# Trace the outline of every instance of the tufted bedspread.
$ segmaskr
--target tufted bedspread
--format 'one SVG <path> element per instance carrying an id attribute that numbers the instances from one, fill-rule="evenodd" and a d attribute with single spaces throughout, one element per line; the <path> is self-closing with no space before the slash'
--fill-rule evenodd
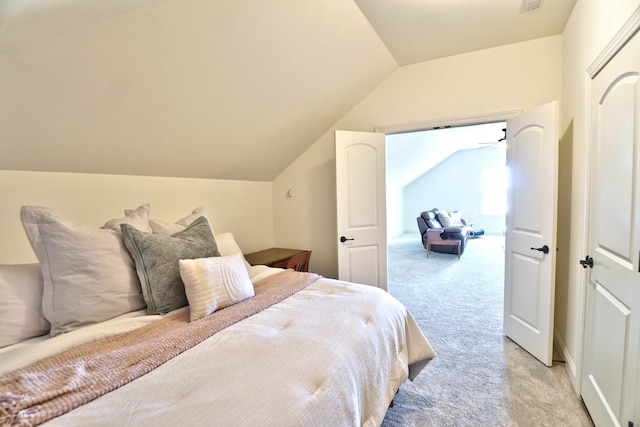
<path id="1" fill-rule="evenodd" d="M 89 403 L 44 424 L 48 426 L 148 426 L 171 425 L 254 426 L 379 426 L 388 406 L 399 386 L 408 378 L 413 379 L 434 356 L 433 350 L 404 306 L 385 292 L 377 288 L 328 279 L 322 279 L 290 297 L 220 332 L 140 378 Z M 122 332 L 156 321 L 161 317 L 132 314 L 13 350 L 12 354 L 0 353 L 0 372 L 4 372 L 94 338 Z M 282 270 L 265 268 L 261 277 Z"/>

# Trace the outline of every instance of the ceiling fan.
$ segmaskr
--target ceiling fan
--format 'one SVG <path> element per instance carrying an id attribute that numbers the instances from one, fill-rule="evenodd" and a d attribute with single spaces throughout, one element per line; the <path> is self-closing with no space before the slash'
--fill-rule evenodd
<path id="1" fill-rule="evenodd" d="M 507 138 L 506 133 L 506 128 L 503 128 L 502 130 L 504 134 L 501 138 L 496 141 L 488 142 L 479 142 L 478 144 L 478 148 L 484 148 L 496 146 L 503 146 L 506 142 Z"/>

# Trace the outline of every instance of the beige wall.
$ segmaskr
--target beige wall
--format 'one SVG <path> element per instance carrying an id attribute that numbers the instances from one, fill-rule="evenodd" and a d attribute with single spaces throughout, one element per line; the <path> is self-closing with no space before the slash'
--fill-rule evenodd
<path id="1" fill-rule="evenodd" d="M 394 125 L 507 111 L 516 109 L 527 110 L 560 97 L 561 36 L 555 36 L 402 67 L 392 74 L 335 125 L 335 129 L 373 131 L 376 126 Z M 337 235 L 335 213 L 335 169 L 334 136 L 333 129 L 328 132 L 273 181 L 274 199 L 275 240 L 277 245 L 308 248 L 312 250 L 311 269 L 329 277 L 337 277 Z M 292 188 L 294 197 L 286 198 L 287 188 Z"/>
<path id="2" fill-rule="evenodd" d="M 627 20 L 640 5 L 638 0 L 599 1 L 593 0 L 578 0 L 570 19 L 566 26 L 562 36 L 562 54 L 561 143 L 570 146 L 572 162 L 571 180 L 573 184 L 570 194 L 571 202 L 569 212 L 570 218 L 560 218 L 560 223 L 571 228 L 569 236 L 566 237 L 570 243 L 568 254 L 562 255 L 567 262 L 558 266 L 558 277 L 562 279 L 557 284 L 555 327 L 557 340 L 561 341 L 566 362 L 566 367 L 576 391 L 579 392 L 582 347 L 584 295 L 586 272 L 578 263 L 588 252 L 588 189 L 589 167 L 588 122 L 588 81 L 586 70 L 592 63 Z"/>
<path id="3" fill-rule="evenodd" d="M 124 208 L 134 208 L 144 203 L 150 203 L 152 208 L 151 215 L 159 219 L 174 221 L 190 213 L 195 207 L 203 206 L 215 232 L 232 232 L 243 251 L 249 252 L 273 246 L 272 183 L 259 182 L 107 175 L 8 171 L 0 171 L 0 198 L 2 205 L 0 212 L 0 234 L 5 244 L 0 245 L 0 264 L 35 262 L 35 257 L 22 228 L 19 217 L 20 206 L 29 204 L 54 208 L 61 216 L 81 224 L 101 226 L 106 220 L 122 216 Z"/>

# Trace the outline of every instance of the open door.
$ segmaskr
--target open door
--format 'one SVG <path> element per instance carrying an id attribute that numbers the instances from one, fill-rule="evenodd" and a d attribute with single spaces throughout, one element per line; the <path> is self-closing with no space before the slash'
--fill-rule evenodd
<path id="1" fill-rule="evenodd" d="M 558 105 L 554 101 L 507 121 L 507 166 L 510 178 L 507 194 L 508 205 L 506 218 L 505 253 L 504 333 L 515 342 L 547 366 L 552 366 L 556 244 L 558 137 L 557 127 Z"/>
<path id="2" fill-rule="evenodd" d="M 386 202 L 385 134 L 347 131 L 336 131 L 335 136 L 336 152 L 337 234 L 339 279 L 371 285 L 387 289 Z"/>

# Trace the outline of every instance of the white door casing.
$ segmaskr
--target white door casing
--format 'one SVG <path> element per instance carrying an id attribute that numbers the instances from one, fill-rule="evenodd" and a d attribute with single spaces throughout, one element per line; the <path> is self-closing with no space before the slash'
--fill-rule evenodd
<path id="1" fill-rule="evenodd" d="M 591 186 L 589 240 L 589 254 L 592 258 L 592 268 L 588 270 L 585 313 L 585 330 L 581 394 L 596 426 L 627 426 L 631 422 L 640 425 L 640 267 L 640 49 L 640 35 L 636 35 L 608 61 L 604 67 L 591 73 Z"/>
<path id="2" fill-rule="evenodd" d="M 505 249 L 504 333 L 547 366 L 552 366 L 554 304 L 555 298 L 555 264 L 556 254 L 558 135 L 557 128 L 558 106 L 555 100 L 507 121 L 507 166 L 509 174 L 509 182 L 507 194 L 508 206 L 506 218 Z"/>
<path id="3" fill-rule="evenodd" d="M 386 197 L 385 134 L 347 131 L 335 131 L 336 157 L 337 228 L 339 279 L 376 286 L 386 290 L 387 284 Z M 341 242 L 341 236 L 348 240 Z"/>

